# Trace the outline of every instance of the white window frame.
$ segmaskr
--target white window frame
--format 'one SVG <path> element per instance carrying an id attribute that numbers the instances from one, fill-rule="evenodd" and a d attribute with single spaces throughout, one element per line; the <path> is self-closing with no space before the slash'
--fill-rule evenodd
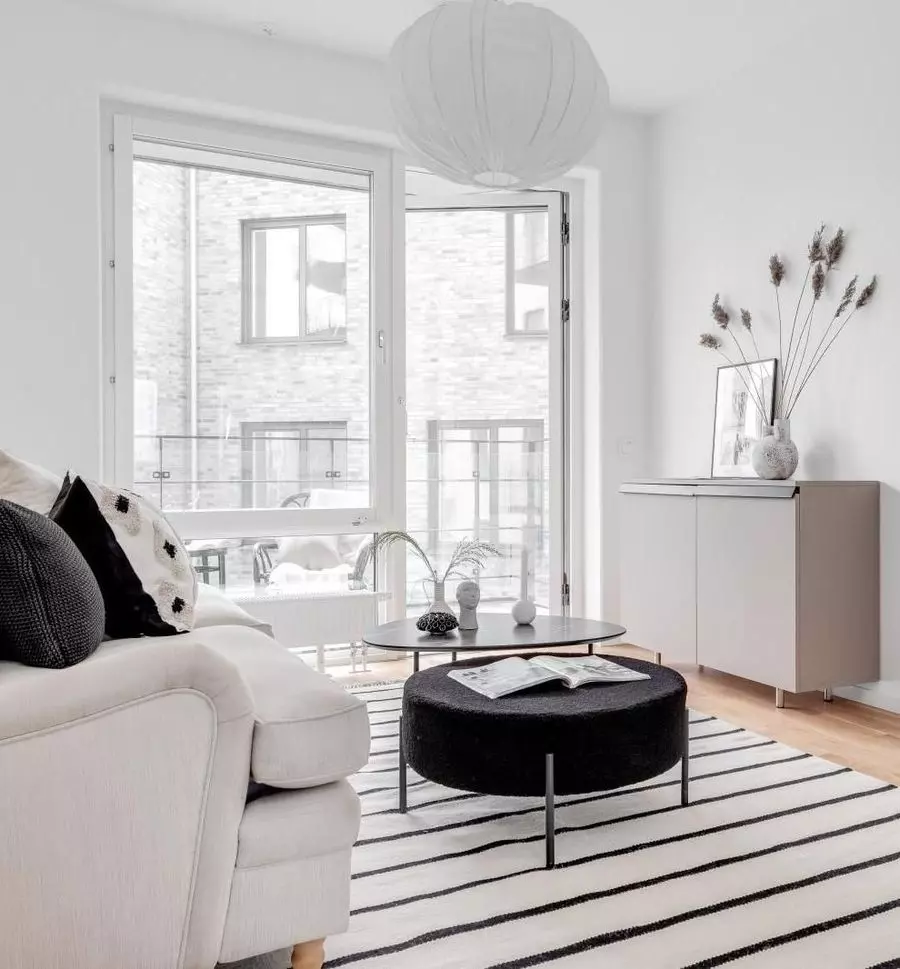
<path id="1" fill-rule="evenodd" d="M 125 487 L 133 484 L 134 460 L 133 219 L 133 172 L 135 141 L 141 141 L 140 157 L 148 157 L 147 145 L 158 145 L 166 159 L 209 166 L 209 150 L 235 158 L 234 171 L 306 180 L 320 170 L 324 184 L 339 185 L 342 170 L 355 185 L 361 172 L 370 178 L 370 503 L 367 507 L 314 509 L 287 508 L 178 511 L 166 513 L 177 531 L 192 538 L 242 538 L 276 535 L 371 533 L 402 526 L 405 514 L 404 297 L 405 275 L 405 215 L 404 168 L 399 154 L 387 148 L 301 136 L 293 137 L 181 116 L 159 115 L 147 109 L 107 105 L 104 110 L 104 148 L 110 144 L 112 163 L 108 168 L 110 213 L 104 218 L 108 261 L 114 272 L 104 298 L 104 340 L 105 382 L 103 455 L 105 477 Z"/>

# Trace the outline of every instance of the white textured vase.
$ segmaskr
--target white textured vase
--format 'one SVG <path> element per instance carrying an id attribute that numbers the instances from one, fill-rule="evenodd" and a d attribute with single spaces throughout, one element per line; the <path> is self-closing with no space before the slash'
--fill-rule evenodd
<path id="1" fill-rule="evenodd" d="M 795 473 L 800 457 L 796 445 L 790 438 L 790 419 L 776 419 L 772 433 L 766 436 L 755 445 L 751 454 L 751 463 L 754 470 L 760 478 L 778 480 L 788 479 Z"/>
<path id="2" fill-rule="evenodd" d="M 431 603 L 425 613 L 439 613 L 455 615 L 452 609 L 445 599 L 445 585 L 443 581 L 434 581 L 432 584 L 433 588 L 433 592 L 431 596 Z"/>

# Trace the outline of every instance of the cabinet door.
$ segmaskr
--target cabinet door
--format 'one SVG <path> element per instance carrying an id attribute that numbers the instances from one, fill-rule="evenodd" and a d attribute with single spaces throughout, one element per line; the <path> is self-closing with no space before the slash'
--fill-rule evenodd
<path id="1" fill-rule="evenodd" d="M 697 506 L 697 663 L 793 692 L 796 682 L 796 508 L 795 499 L 733 498 L 698 498 Z"/>
<path id="2" fill-rule="evenodd" d="M 622 494 L 621 499 L 621 620 L 628 630 L 626 640 L 640 646 L 661 653 L 665 662 L 696 662 L 696 499 L 692 497 L 649 494 Z"/>

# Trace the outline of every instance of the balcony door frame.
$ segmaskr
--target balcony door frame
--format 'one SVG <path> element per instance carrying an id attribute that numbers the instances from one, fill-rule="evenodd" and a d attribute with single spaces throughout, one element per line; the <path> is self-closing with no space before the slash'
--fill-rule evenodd
<path id="1" fill-rule="evenodd" d="M 564 615 L 570 613 L 572 564 L 571 511 L 572 507 L 571 440 L 572 409 L 571 352 L 569 194 L 563 190 L 464 194 L 445 197 L 411 196 L 406 199 L 406 211 L 426 212 L 480 210 L 492 210 L 509 214 L 539 210 L 547 210 L 549 234 L 549 309 L 548 330 L 550 373 L 550 410 L 548 427 L 550 480 L 550 509 L 549 520 L 551 541 L 550 566 L 551 612 Z"/>
<path id="2" fill-rule="evenodd" d="M 127 488 L 134 483 L 133 172 L 135 157 L 165 160 L 190 166 L 208 167 L 215 156 L 226 171 L 306 182 L 319 170 L 322 184 L 340 186 L 342 172 L 349 182 L 363 174 L 369 178 L 370 220 L 370 298 L 369 367 L 370 391 L 370 501 L 367 507 L 310 509 L 295 507 L 272 509 L 189 510 L 167 512 L 175 529 L 192 538 L 240 538 L 259 535 L 367 534 L 402 526 L 405 507 L 405 413 L 403 405 L 405 252 L 404 168 L 399 153 L 387 148 L 281 133 L 117 103 L 103 103 L 101 121 L 105 207 L 103 215 L 104 255 L 104 416 L 103 461 L 105 478 Z"/>

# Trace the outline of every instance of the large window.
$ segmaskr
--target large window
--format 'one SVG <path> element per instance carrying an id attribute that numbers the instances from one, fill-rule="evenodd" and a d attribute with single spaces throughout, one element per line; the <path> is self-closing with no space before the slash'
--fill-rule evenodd
<path id="1" fill-rule="evenodd" d="M 393 519 L 391 391 L 394 252 L 392 246 L 392 165 L 389 152 L 306 142 L 284 142 L 120 116 L 114 119 L 115 219 L 115 380 L 110 380 L 111 426 L 115 426 L 114 476 L 157 501 L 183 532 L 196 538 L 346 531 Z M 373 447 L 373 425 L 381 420 L 380 453 Z"/>
<path id="2" fill-rule="evenodd" d="M 317 492 L 322 488 L 331 490 L 345 486 L 347 474 L 347 422 L 244 422 L 241 427 L 243 447 L 243 484 L 244 506 L 261 508 L 288 507 L 308 508 L 316 506 Z"/>
<path id="3" fill-rule="evenodd" d="M 243 336 L 245 341 L 296 341 L 300 340 L 342 342 L 347 339 L 347 224 L 345 215 L 324 215 L 299 218 L 251 219 L 242 221 L 242 251 Z"/>

